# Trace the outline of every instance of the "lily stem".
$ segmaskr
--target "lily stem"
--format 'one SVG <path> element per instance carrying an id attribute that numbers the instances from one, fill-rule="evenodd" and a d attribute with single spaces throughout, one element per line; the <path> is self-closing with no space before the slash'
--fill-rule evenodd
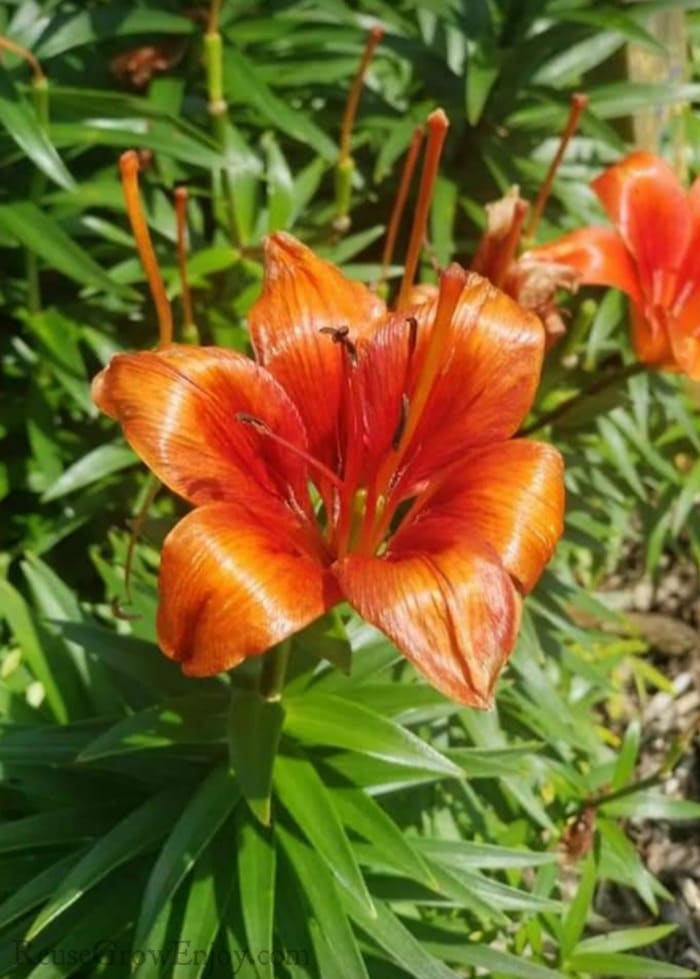
<path id="1" fill-rule="evenodd" d="M 641 362 L 636 362 L 625 366 L 619 370 L 610 372 L 599 378 L 586 388 L 536 419 L 529 425 L 522 428 L 518 434 L 522 436 L 530 435 L 559 420 L 569 413 L 575 407 L 589 398 L 648 369 L 649 365 Z"/>
<path id="2" fill-rule="evenodd" d="M 269 651 L 265 658 L 259 678 L 259 692 L 262 698 L 268 701 L 279 701 L 285 680 L 291 651 L 291 639 L 288 638 Z"/>

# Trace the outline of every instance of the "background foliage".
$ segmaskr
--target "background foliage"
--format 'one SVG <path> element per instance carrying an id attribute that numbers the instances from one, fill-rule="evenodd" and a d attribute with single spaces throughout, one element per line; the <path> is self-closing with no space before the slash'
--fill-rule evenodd
<path id="1" fill-rule="evenodd" d="M 173 188 L 188 185 L 195 320 L 203 342 L 246 348 L 245 314 L 260 285 L 262 236 L 286 228 L 366 282 L 378 279 L 382 237 L 411 131 L 439 103 L 453 123 L 434 205 L 424 279 L 451 258 L 468 261 L 483 224 L 483 205 L 516 182 L 532 198 L 551 158 L 572 90 L 584 87 L 591 99 L 539 233 L 542 239 L 598 216 L 586 180 L 627 147 L 630 113 L 649 104 L 685 106 L 700 95 L 698 82 L 632 83 L 623 76 L 625 44 L 659 55 L 660 43 L 646 28 L 649 11 L 685 7 L 691 46 L 700 38 L 697 4 L 506 0 L 231 1 L 221 9 L 226 116 L 215 124 L 207 105 L 205 23 L 187 4 L 3 0 L 0 33 L 35 52 L 49 85 L 33 85 L 25 63 L 7 51 L 0 66 L 0 225 L 3 377 L 0 482 L 5 543 L 0 586 L 3 644 L 0 662 L 0 974 L 15 977 L 228 976 L 267 977 L 421 977 L 691 976 L 656 945 L 674 928 L 659 914 L 673 896 L 646 868 L 629 835 L 629 820 L 697 821 L 700 804 L 664 793 L 664 778 L 692 752 L 692 731 L 666 747 L 651 778 L 636 767 L 647 736 L 637 717 L 650 695 L 677 691 L 647 656 L 648 644 L 599 594 L 613 572 L 631 564 L 657 577 L 664 564 L 700 554 L 700 425 L 692 395 L 674 375 L 639 375 L 585 401 L 546 431 L 567 458 L 567 536 L 526 610 L 521 638 L 491 714 L 459 709 L 422 683 L 385 640 L 342 608 L 294 639 L 291 674 L 281 704 L 264 703 L 256 693 L 258 662 L 212 680 L 189 682 L 157 651 L 153 629 L 159 542 L 182 508 L 162 493 L 150 509 L 136 557 L 130 604 L 122 581 L 131 520 L 152 485 L 136 458 L 89 401 L 89 380 L 116 349 L 150 346 L 157 333 L 124 211 L 116 164 L 119 151 L 135 146 L 148 166 L 142 188 L 170 294 L 178 307 Z M 550 357 L 535 413 L 539 415 L 631 360 L 622 298 L 598 293 L 572 302 L 570 334 Z M 352 148 L 356 164 L 349 231 L 336 231 L 333 186 L 340 118 L 369 25 L 378 22 L 387 30 L 368 77 Z M 638 924 L 613 931 L 597 898 L 610 885 L 638 895 Z M 121 56 L 154 45 L 168 67 L 141 84 Z M 686 110 L 662 130 L 667 145 L 696 145 L 697 119 Z"/>

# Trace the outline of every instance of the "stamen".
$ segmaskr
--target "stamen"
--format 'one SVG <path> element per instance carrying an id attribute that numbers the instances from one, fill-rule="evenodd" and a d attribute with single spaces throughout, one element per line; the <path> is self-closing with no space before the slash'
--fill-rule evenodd
<path id="1" fill-rule="evenodd" d="M 161 346 L 171 344 L 173 332 L 172 313 L 167 296 L 141 203 L 138 182 L 139 162 L 137 152 L 130 150 L 122 154 L 119 161 L 123 191 L 126 203 L 126 207 L 142 265 L 145 271 L 152 297 L 156 308 Z"/>
<path id="2" fill-rule="evenodd" d="M 357 347 L 349 338 L 349 328 L 346 324 L 340 327 L 323 327 L 319 328 L 319 332 L 330 336 L 333 343 L 341 345 L 347 354 L 352 367 L 357 367 L 358 359 Z"/>
<path id="3" fill-rule="evenodd" d="M 264 420 L 246 412 L 237 412 L 235 418 L 237 422 L 250 425 L 263 436 L 267 438 L 301 458 L 339 490 L 344 490 L 344 484 L 332 471 L 321 462 L 299 447 L 294 445 L 274 432 Z"/>
<path id="4" fill-rule="evenodd" d="M 183 334 L 196 334 L 191 292 L 189 284 L 187 268 L 187 209 L 188 191 L 183 185 L 175 189 L 175 205 L 177 240 L 177 254 L 183 312 Z"/>
<path id="5" fill-rule="evenodd" d="M 404 273 L 397 303 L 397 309 L 402 310 L 408 303 L 408 298 L 415 276 L 423 244 L 434 187 L 438 172 L 440 159 L 449 124 L 447 117 L 441 108 L 431 113 L 427 120 L 428 136 L 414 220 L 409 243 Z"/>
<path id="6" fill-rule="evenodd" d="M 381 270 L 380 277 L 376 285 L 376 291 L 381 290 L 386 284 L 388 270 L 392 260 L 397 236 L 419 152 L 423 141 L 424 133 L 424 126 L 418 126 L 414 131 L 405 160 L 400 182 L 388 225 L 381 263 Z"/>
<path id="7" fill-rule="evenodd" d="M 369 31 L 364 51 L 349 92 L 341 127 L 338 164 L 345 165 L 350 158 L 350 142 L 365 77 L 376 48 L 383 37 L 384 31 L 382 27 L 377 25 Z"/>
<path id="8" fill-rule="evenodd" d="M 453 318 L 456 308 L 467 280 L 467 274 L 463 268 L 453 262 L 442 274 L 434 324 L 431 333 L 426 357 L 411 402 L 410 410 L 402 436 L 401 443 L 404 449 L 415 431 L 433 385 L 434 379 L 437 373 L 448 341 Z"/>
<path id="9" fill-rule="evenodd" d="M 151 484 L 146 492 L 142 505 L 130 524 L 130 534 L 125 563 L 124 586 L 128 604 L 132 603 L 131 581 L 137 541 L 140 537 L 149 511 L 162 485 L 154 476 L 150 477 Z"/>
<path id="10" fill-rule="evenodd" d="M 399 420 L 391 444 L 393 450 L 397 452 L 405 429 L 410 406 L 409 396 L 405 392 L 402 396 Z"/>
<path id="11" fill-rule="evenodd" d="M 582 113 L 588 104 L 588 97 L 583 93 L 574 93 L 571 98 L 570 110 L 565 127 L 561 136 L 559 146 L 551 163 L 532 209 L 527 227 L 525 231 L 525 237 L 530 238 L 534 236 L 538 223 L 551 193 L 555 175 L 561 163 L 569 143 L 577 128 Z"/>
<path id="12" fill-rule="evenodd" d="M 416 317 L 412 316 L 406 318 L 406 322 L 409 328 L 408 341 L 408 363 L 410 364 L 416 347 L 417 339 L 418 321 Z"/>
<path id="13" fill-rule="evenodd" d="M 368 499 L 365 523 L 359 545 L 362 553 L 370 553 L 379 543 L 391 519 L 393 507 L 386 505 L 387 498 L 398 482 L 401 466 L 410 443 L 420 421 L 448 342 L 454 314 L 467 279 L 467 272 L 454 262 L 442 274 L 435 318 L 424 363 L 414 391 L 410 398 L 404 393 L 401 404 L 399 424 L 391 442 L 391 448 L 380 467 Z"/>

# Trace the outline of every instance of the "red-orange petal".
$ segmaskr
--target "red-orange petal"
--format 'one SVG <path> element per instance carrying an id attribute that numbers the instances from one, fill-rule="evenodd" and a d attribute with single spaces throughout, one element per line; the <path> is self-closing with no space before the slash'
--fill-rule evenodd
<path id="1" fill-rule="evenodd" d="M 406 473 L 401 482 L 408 490 L 460 458 L 467 449 L 507 439 L 517 431 L 531 406 L 538 386 L 544 350 L 544 331 L 541 321 L 483 278 L 472 273 L 469 277 L 453 318 L 450 335 L 441 366 L 405 459 Z"/>
<path id="2" fill-rule="evenodd" d="M 596 226 L 592 226 L 567 234 L 553 243 L 532 250 L 528 255 L 539 259 L 569 266 L 581 274 L 581 281 L 586 284 L 611 286 L 625 292 L 636 302 L 641 301 L 641 289 L 635 264 L 628 249 L 620 236 L 614 229 Z"/>
<path id="3" fill-rule="evenodd" d="M 470 448 L 509 438 L 519 428 L 533 401 L 538 384 L 544 349 L 544 331 L 541 321 L 479 275 L 470 273 L 455 313 L 444 355 L 420 420 L 401 464 L 402 473 L 396 492 L 404 496 L 413 493 L 424 479 L 429 478 L 461 457 Z M 358 369 L 358 387 L 362 393 L 366 448 L 372 464 L 388 451 L 401 416 L 403 392 L 410 393 L 423 366 L 436 309 L 432 301 L 401 314 L 393 315 L 368 343 Z M 407 321 L 415 318 L 415 330 Z"/>
<path id="4" fill-rule="evenodd" d="M 662 310 L 650 311 L 648 316 L 641 307 L 633 303 L 630 308 L 630 312 L 632 328 L 632 338 L 635 351 L 642 362 L 661 367 L 673 366 L 674 356 L 670 341 L 667 319 Z"/>
<path id="5" fill-rule="evenodd" d="M 167 656 L 182 663 L 183 672 L 192 676 L 208 676 L 231 668 L 248 657 L 260 654 L 304 627 L 329 608 L 338 598 L 335 584 L 321 564 L 306 552 L 291 518 L 274 521 L 256 520 L 241 506 L 223 503 L 197 508 L 185 517 L 168 535 L 163 548 L 159 581 L 160 601 L 157 623 L 159 643 Z"/>
<path id="6" fill-rule="evenodd" d="M 274 432 L 302 449 L 306 444 L 304 429 L 294 405 L 272 376 L 249 359 L 229 350 L 173 345 L 157 351 L 116 355 L 93 382 L 92 397 L 99 408 L 121 424 L 127 441 L 160 480 L 175 492 L 197 505 L 220 501 L 245 500 L 252 506 L 286 498 L 291 491 L 300 502 L 306 496 L 306 466 L 297 456 L 273 443 L 250 425 L 236 420 L 239 411 L 262 419 Z"/>
<path id="7" fill-rule="evenodd" d="M 334 465 L 337 447 L 336 431 L 343 387 L 343 348 L 322 331 L 349 327 L 348 338 L 355 344 L 371 334 L 386 313 L 384 302 L 361 284 L 347 279 L 336 266 L 323 260 L 289 234 L 278 232 L 267 238 L 265 249 L 265 272 L 262 294 L 249 313 L 251 337 L 259 361 L 276 377 L 297 407 L 307 430 L 311 452 L 328 464 Z"/>
<path id="8" fill-rule="evenodd" d="M 430 510 L 463 522 L 468 534 L 475 533 L 494 549 L 505 568 L 526 593 L 533 588 L 550 558 L 562 533 L 565 499 L 562 457 L 551 445 L 524 439 L 517 439 L 470 451 L 446 476 L 437 490 L 428 490 Z"/>
<path id="9" fill-rule="evenodd" d="M 612 221 L 616 224 L 625 242 L 636 260 L 644 290 L 650 297 L 652 290 L 656 293 L 654 302 L 668 301 L 667 291 L 673 291 L 676 276 L 686 253 L 691 232 L 691 223 L 686 192 L 672 169 L 660 158 L 647 152 L 638 151 L 631 154 L 619 163 L 611 167 L 592 182 L 592 186 Z M 668 284 L 659 279 L 659 273 L 670 274 L 671 279 Z"/>
<path id="10" fill-rule="evenodd" d="M 484 708 L 491 706 L 495 683 L 516 641 L 522 600 L 494 551 L 475 534 L 464 535 L 464 523 L 427 513 L 422 518 L 398 532 L 384 557 L 350 555 L 336 565 L 336 574 L 347 598 L 365 619 L 383 631 L 434 687 L 461 704 Z"/>

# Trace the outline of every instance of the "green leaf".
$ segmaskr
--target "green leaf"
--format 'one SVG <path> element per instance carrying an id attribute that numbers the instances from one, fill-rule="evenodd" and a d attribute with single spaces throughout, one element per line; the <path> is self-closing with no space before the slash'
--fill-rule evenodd
<path id="1" fill-rule="evenodd" d="M 334 161 L 338 152 L 336 145 L 329 138 L 311 119 L 309 115 L 295 109 L 286 101 L 278 97 L 258 75 L 253 64 L 238 50 L 232 46 L 227 46 L 224 60 L 224 68 L 227 94 L 234 104 L 244 104 L 257 110 L 265 120 L 290 137 L 314 149 L 320 156 L 329 161 Z"/>
<path id="2" fill-rule="evenodd" d="M 689 800 L 669 798 L 653 791 L 637 791 L 603 804 L 600 810 L 607 816 L 623 817 L 640 819 L 677 821 L 694 820 L 700 820 L 700 803 Z"/>
<path id="3" fill-rule="evenodd" d="M 564 979 L 563 974 L 529 961 L 521 956 L 516 956 L 479 943 L 463 942 L 453 944 L 426 942 L 425 947 L 435 955 L 446 961 L 471 968 L 487 970 L 486 975 L 497 975 L 514 979 Z"/>
<path id="4" fill-rule="evenodd" d="M 404 835 L 400 828 L 372 798 L 360 790 L 353 787 L 333 788 L 331 795 L 333 805 L 346 826 L 372 843 L 387 861 L 395 868 L 411 879 L 417 880 L 434 889 L 438 886 L 435 878 L 420 852 Z"/>
<path id="5" fill-rule="evenodd" d="M 311 763 L 300 757 L 279 756 L 276 763 L 274 777 L 276 790 L 280 800 L 341 884 L 365 907 L 371 916 L 373 912 L 373 903 L 345 832 L 322 780 Z"/>
<path id="6" fill-rule="evenodd" d="M 116 755 L 179 744 L 191 744 L 223 741 L 225 737 L 225 701 L 219 694 L 193 694 L 168 700 L 159 705 L 134 714 L 115 724 L 89 744 L 79 755 L 79 762 L 89 762 Z"/>
<path id="7" fill-rule="evenodd" d="M 286 160 L 277 142 L 272 133 L 266 133 L 262 142 L 267 156 L 267 166 L 266 170 L 268 207 L 268 233 L 289 227 L 294 209 L 294 184 L 292 175 Z"/>
<path id="8" fill-rule="evenodd" d="M 228 727 L 229 749 L 232 768 L 236 772 L 242 793 L 255 817 L 266 826 L 270 823 L 270 800 L 272 784 L 272 774 L 284 718 L 284 710 L 280 703 L 265 700 L 255 692 L 239 689 L 232 692 Z"/>
<path id="9" fill-rule="evenodd" d="M 286 700 L 285 732 L 309 743 L 327 745 L 369 755 L 398 766 L 405 766 L 431 773 L 461 778 L 462 769 L 403 727 L 350 700 L 330 694 L 320 694 L 312 691 Z"/>
<path id="10" fill-rule="evenodd" d="M 206 974 L 211 974 L 210 963 L 217 961 L 214 955 L 214 943 L 232 898 L 235 880 L 231 865 L 232 849 L 235 845 L 234 819 L 229 818 L 196 862 L 184 912 L 177 949 L 183 949 L 184 955 L 177 954 L 170 979 L 197 979 Z"/>
<path id="11" fill-rule="evenodd" d="M 0 206 L 0 229 L 11 235 L 45 262 L 49 268 L 59 271 L 83 285 L 92 287 L 105 292 L 132 298 L 136 295 L 131 289 L 119 284 L 102 269 L 86 250 L 76 243 L 50 215 L 30 201 L 18 201 Z"/>
<path id="12" fill-rule="evenodd" d="M 633 719 L 628 726 L 624 736 L 611 782 L 611 790 L 615 791 L 625 786 L 633 775 L 637 761 L 641 739 L 641 725 L 638 719 Z"/>
<path id="13" fill-rule="evenodd" d="M 0 904 L 0 919 L 4 928 L 16 919 L 25 915 L 35 907 L 49 898 L 65 878 L 66 873 L 75 865 L 76 855 L 71 853 L 28 879 L 24 884 L 10 894 L 8 898 Z"/>
<path id="14" fill-rule="evenodd" d="M 202 852 L 236 805 L 240 797 L 240 791 L 230 773 L 223 766 L 214 769 L 199 787 L 189 802 L 182 811 L 160 852 L 149 878 L 142 901 L 133 944 L 134 950 L 139 950 L 146 946 L 148 937 L 162 908 L 173 895 Z"/>
<path id="15" fill-rule="evenodd" d="M 4 129 L 31 161 L 48 177 L 64 189 L 71 189 L 75 186 L 74 181 L 57 152 L 40 122 L 35 108 L 25 100 L 13 83 L 5 67 L 0 64 L 0 123 Z"/>
<path id="16" fill-rule="evenodd" d="M 192 20 L 153 7 L 129 9 L 120 2 L 112 2 L 94 9 L 56 17 L 45 32 L 36 50 L 39 60 L 45 61 L 85 45 L 91 45 L 112 37 L 126 37 L 147 34 L 159 35 L 168 34 L 190 35 L 196 28 Z"/>
<path id="17" fill-rule="evenodd" d="M 343 899 L 351 916 L 394 961 L 416 979 L 457 979 L 456 973 L 432 956 L 422 943 L 418 941 L 384 902 L 376 902 L 376 918 L 369 917 L 363 905 L 351 900 L 350 895 L 343 894 Z"/>
<path id="18" fill-rule="evenodd" d="M 118 443 L 112 443 L 99 446 L 80 459 L 63 472 L 59 477 L 42 496 L 42 503 L 49 502 L 69 493 L 72 493 L 127 467 L 137 464 L 138 460 L 129 447 Z"/>
<path id="19" fill-rule="evenodd" d="M 589 854 L 582 866 L 578 889 L 565 917 L 563 923 L 561 939 L 561 950 L 564 957 L 570 955 L 582 935 L 585 926 L 593 896 L 596 883 L 596 865 L 592 854 Z"/>
<path id="20" fill-rule="evenodd" d="M 261 826 L 246 813 L 239 813 L 237 843 L 238 879 L 241 906 L 247 940 L 249 948 L 259 950 L 271 950 L 273 946 L 273 933 L 275 914 L 275 888 L 276 854 L 275 841 L 272 831 Z M 258 971 L 260 979 L 274 979 L 271 957 L 267 956 L 266 961 L 259 964 Z"/>
<path id="21" fill-rule="evenodd" d="M 51 710 L 59 723 L 66 723 L 70 716 L 68 704 L 53 673 L 46 656 L 30 611 L 21 594 L 6 580 L 0 578 L 0 608 L 36 679 L 42 684 Z"/>
<path id="22" fill-rule="evenodd" d="M 697 975 L 696 971 L 645 957 L 611 953 L 592 953 L 572 956 L 567 963 L 569 969 L 581 973 L 606 977 L 614 976 L 618 979 L 626 979 L 626 977 L 649 977 L 649 979 L 694 979 Z"/>
<path id="23" fill-rule="evenodd" d="M 105 831 L 115 819 L 115 806 L 107 807 L 82 808 L 72 807 L 34 814 L 0 824 L 0 853 L 4 853 L 36 847 L 52 846 L 85 841 Z"/>
<path id="24" fill-rule="evenodd" d="M 296 874 L 299 891 L 310 905 L 312 919 L 317 921 L 330 951 L 327 955 L 340 979 L 368 979 L 367 972 L 350 924 L 342 908 L 338 889 L 330 873 L 316 852 L 279 826 L 277 832 L 280 843 Z"/>
<path id="25" fill-rule="evenodd" d="M 598 953 L 622 952 L 661 941 L 679 927 L 673 923 L 648 927 L 621 929 L 586 939 L 578 943 L 573 952 L 574 956 L 585 954 Z"/>
<path id="26" fill-rule="evenodd" d="M 150 848 L 165 835 L 173 812 L 179 810 L 186 797 L 182 789 L 164 791 L 150 799 L 107 832 L 73 867 L 56 889 L 50 900 L 36 917 L 28 931 L 27 938 L 32 939 L 51 922 L 117 867 Z"/>
<path id="27" fill-rule="evenodd" d="M 449 840 L 420 837 L 415 842 L 419 850 L 427 856 L 434 858 L 456 870 L 469 869 L 512 869 L 556 863 L 559 859 L 555 851 L 544 851 L 540 852 L 473 842 L 466 840 Z"/>

